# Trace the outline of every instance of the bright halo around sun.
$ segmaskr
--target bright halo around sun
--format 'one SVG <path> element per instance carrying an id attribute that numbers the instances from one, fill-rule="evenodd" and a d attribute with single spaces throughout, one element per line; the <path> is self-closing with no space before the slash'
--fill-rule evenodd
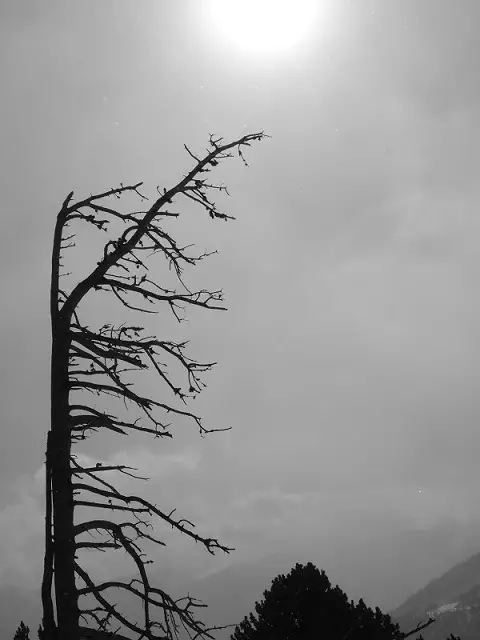
<path id="1" fill-rule="evenodd" d="M 246 52 L 257 53 L 269 53 L 280 52 L 291 48 L 303 40 L 314 23 L 316 16 L 318 0 L 210 0 L 211 18 L 215 26 L 220 32 L 224 39 Z"/>

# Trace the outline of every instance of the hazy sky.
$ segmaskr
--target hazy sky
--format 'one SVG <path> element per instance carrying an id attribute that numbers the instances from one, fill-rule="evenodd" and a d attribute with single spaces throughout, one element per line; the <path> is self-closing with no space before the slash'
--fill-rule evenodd
<path id="1" fill-rule="evenodd" d="M 183 329 L 195 353 L 220 362 L 198 407 L 211 427 L 234 426 L 233 431 L 201 440 L 192 426 L 180 424 L 175 442 L 153 442 L 147 438 L 93 440 L 85 450 L 93 459 L 124 461 L 142 467 L 153 479 L 146 493 L 161 504 L 199 522 L 200 527 L 238 548 L 236 559 L 247 558 L 309 535 L 343 531 L 353 513 L 355 521 L 374 522 L 376 530 L 434 526 L 447 516 L 466 522 L 478 520 L 480 379 L 478 373 L 479 320 L 479 132 L 480 82 L 478 74 L 480 6 L 476 0 L 319 0 L 320 16 L 298 48 L 276 55 L 244 54 L 219 34 L 208 13 L 208 1 L 21 0 L 2 4 L 0 19 L 2 233 L 0 254 L 3 310 L 1 332 L 0 581 L 27 580 L 41 565 L 43 460 L 48 419 L 49 318 L 48 313 L 49 260 L 55 214 L 71 188 L 79 197 L 123 182 L 144 180 L 149 195 L 179 179 L 190 165 L 183 143 L 201 152 L 211 132 L 230 138 L 263 129 L 273 137 L 248 151 L 249 169 L 232 160 L 219 172 L 233 196 L 226 204 L 236 223 L 212 223 L 202 210 L 179 225 L 179 234 L 203 247 L 220 251 L 193 279 L 226 290 L 229 314 L 196 313 Z M 207 567 L 196 546 L 188 557 L 190 566 Z M 84 260 L 96 259 L 87 248 Z"/>

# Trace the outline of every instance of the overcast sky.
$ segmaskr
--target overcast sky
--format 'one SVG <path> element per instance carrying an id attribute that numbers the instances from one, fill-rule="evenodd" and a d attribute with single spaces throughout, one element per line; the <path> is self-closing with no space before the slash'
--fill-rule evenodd
<path id="1" fill-rule="evenodd" d="M 236 559 L 249 558 L 281 545 L 296 544 L 301 536 L 343 531 L 352 513 L 356 522 L 371 520 L 377 529 L 433 527 L 447 517 L 468 523 L 478 520 L 480 379 L 478 373 L 479 320 L 479 130 L 480 82 L 478 74 L 480 6 L 476 0 L 318 0 L 322 11 L 298 47 L 273 55 L 243 53 L 217 31 L 205 1 L 21 0 L 2 4 L 0 22 L 1 115 L 0 138 L 2 324 L 1 328 L 0 581 L 27 581 L 41 566 L 43 461 L 48 420 L 49 319 L 48 312 L 49 260 L 55 214 L 71 189 L 80 197 L 128 181 L 144 180 L 147 195 L 172 184 L 191 166 L 182 144 L 201 152 L 212 132 L 228 139 L 262 129 L 273 137 L 248 150 L 249 169 L 233 159 L 219 171 L 233 196 L 226 204 L 236 223 L 214 223 L 200 210 L 178 225 L 181 236 L 220 253 L 191 277 L 209 286 L 225 288 L 229 313 L 196 313 L 182 329 L 195 354 L 220 361 L 198 406 L 210 427 L 233 426 L 233 431 L 201 440 L 192 425 L 179 424 L 175 442 L 160 442 L 142 438 L 93 440 L 83 451 L 94 460 L 127 461 L 153 477 L 146 495 L 198 522 L 201 528 L 237 548 Z M 188 567 L 207 568 L 194 545 Z M 96 260 L 87 247 L 82 258 Z"/>

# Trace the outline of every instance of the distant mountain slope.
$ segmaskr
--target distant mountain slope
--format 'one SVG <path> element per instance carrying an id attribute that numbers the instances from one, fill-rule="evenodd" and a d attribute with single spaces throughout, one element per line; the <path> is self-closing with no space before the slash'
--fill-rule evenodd
<path id="1" fill-rule="evenodd" d="M 235 584 L 237 590 L 248 593 L 257 599 L 269 588 L 271 579 L 281 572 L 287 572 L 298 562 L 312 562 L 325 571 L 334 584 L 338 583 L 350 598 L 357 600 L 362 597 L 369 606 L 378 606 L 385 611 L 390 610 L 420 586 L 479 549 L 480 537 L 476 536 L 475 543 L 453 544 L 453 540 L 458 540 L 457 531 L 440 527 L 432 530 L 404 531 L 384 533 L 377 533 L 369 529 L 363 532 L 355 529 L 343 532 L 333 538 L 321 539 L 312 537 L 296 547 L 264 557 L 258 561 L 250 563 L 236 563 L 227 568 L 188 585 L 189 591 L 201 598 L 214 608 L 217 598 L 220 602 L 229 586 Z M 248 610 L 240 613 L 242 617 L 247 614 Z"/>
<path id="2" fill-rule="evenodd" d="M 435 605 L 446 604 L 458 600 L 461 594 L 465 593 L 480 583 L 480 553 L 472 556 L 468 559 L 456 565 L 438 578 L 431 581 L 423 588 L 419 590 L 405 601 L 401 606 L 396 609 L 393 613 L 396 617 L 401 617 L 407 615 L 421 614 L 430 609 L 436 608 Z"/>
<path id="3" fill-rule="evenodd" d="M 333 584 L 337 584 L 353 600 L 363 598 L 368 606 L 378 606 L 384 611 L 390 610 L 395 602 L 400 602 L 418 585 L 425 584 L 435 574 L 441 572 L 471 553 L 473 546 L 467 545 L 452 549 L 452 530 L 432 530 L 395 532 L 387 536 L 373 533 L 370 529 L 363 533 L 357 530 L 355 537 L 349 532 L 327 540 L 313 539 L 306 541 L 300 549 L 274 553 L 250 563 L 237 563 L 178 589 L 179 595 L 188 592 L 209 605 L 202 615 L 202 619 L 211 624 L 238 622 L 252 611 L 255 601 L 261 599 L 264 591 L 269 589 L 272 579 L 280 573 L 287 573 L 298 563 L 313 562 L 319 569 L 324 569 Z M 478 539 L 474 549 L 479 548 Z"/>
<path id="4" fill-rule="evenodd" d="M 460 636 L 462 640 L 478 640 L 480 636 L 480 553 L 472 556 L 467 560 L 456 565 L 438 578 L 433 580 L 406 600 L 401 606 L 390 613 L 400 624 L 403 631 L 413 627 L 420 621 L 432 616 L 436 618 L 436 622 L 423 632 L 424 640 L 444 640 L 452 633 Z"/>

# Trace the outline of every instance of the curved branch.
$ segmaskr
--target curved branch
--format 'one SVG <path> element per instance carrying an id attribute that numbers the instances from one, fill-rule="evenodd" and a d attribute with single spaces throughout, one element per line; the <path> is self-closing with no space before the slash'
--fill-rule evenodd
<path id="1" fill-rule="evenodd" d="M 434 618 L 429 618 L 429 620 L 425 622 L 421 623 L 418 624 L 416 628 L 409 631 L 401 634 L 401 639 L 403 640 L 425 629 L 435 622 L 437 620 Z"/>
<path id="2" fill-rule="evenodd" d="M 220 544 L 217 539 L 203 537 L 187 528 L 183 523 L 188 523 L 193 529 L 194 525 L 186 519 L 176 520 L 171 517 L 173 513 L 167 514 L 160 510 L 157 506 L 142 498 L 137 496 L 117 495 L 99 488 L 81 483 L 73 484 L 74 490 L 84 490 L 108 498 L 114 498 L 129 504 L 133 502 L 140 504 L 143 508 L 142 510 L 147 512 L 151 515 L 156 515 L 175 529 L 195 540 L 195 542 L 203 544 L 209 553 L 214 554 L 214 549 L 218 549 L 228 553 L 233 549 Z M 87 527 L 85 530 L 80 524 L 75 527 L 75 536 L 91 528 L 99 528 L 97 527 Z M 90 503 L 98 507 L 98 503 Z M 109 505 L 110 509 L 116 507 Z M 131 507 L 122 509 L 127 510 Z"/>

